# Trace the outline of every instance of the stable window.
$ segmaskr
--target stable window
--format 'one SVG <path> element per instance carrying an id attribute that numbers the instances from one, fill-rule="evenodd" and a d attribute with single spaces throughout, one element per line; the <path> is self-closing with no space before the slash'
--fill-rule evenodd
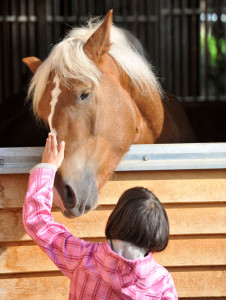
<path id="1" fill-rule="evenodd" d="M 4 145 L 3 140 L 5 130 L 15 130 L 20 119 L 25 119 L 21 109 L 24 105 L 27 87 L 31 75 L 20 59 L 27 56 L 36 56 L 42 59 L 46 57 L 53 45 L 60 40 L 71 27 L 84 24 L 89 16 L 104 16 L 109 9 L 114 8 L 114 23 L 132 32 L 140 39 L 155 70 L 163 85 L 173 92 L 182 103 L 198 138 L 198 142 L 221 142 L 226 141 L 226 127 L 225 123 L 226 103 L 225 69 L 226 63 L 226 1 L 203 0 L 197 1 L 162 0 L 144 1 L 133 0 L 116 1 L 112 0 L 90 1 L 75 1 L 67 0 L 62 2 L 58 0 L 48 1 L 42 0 L 38 1 L 10 0 L 0 2 L 0 28 L 1 32 L 0 67 L 0 103 L 1 107 L 0 116 L 0 130 L 1 142 L 0 146 Z M 45 131 L 42 127 L 40 133 L 42 144 L 44 139 Z M 28 115 L 29 121 L 33 126 L 32 115 Z M 15 146 L 18 142 L 14 143 L 7 146 Z M 25 130 L 19 126 L 18 130 Z"/>

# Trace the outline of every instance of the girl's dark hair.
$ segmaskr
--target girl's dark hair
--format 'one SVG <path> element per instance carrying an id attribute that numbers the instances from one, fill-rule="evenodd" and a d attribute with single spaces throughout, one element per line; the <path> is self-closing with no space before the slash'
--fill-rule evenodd
<path id="1" fill-rule="evenodd" d="M 168 218 L 164 208 L 156 196 L 148 189 L 141 187 L 135 187 L 125 191 L 118 201 L 108 220 L 105 231 L 106 238 L 110 240 L 117 239 L 129 242 L 139 247 L 147 249 L 150 252 L 159 252 L 165 249 L 168 243 L 169 235 L 169 227 Z"/>

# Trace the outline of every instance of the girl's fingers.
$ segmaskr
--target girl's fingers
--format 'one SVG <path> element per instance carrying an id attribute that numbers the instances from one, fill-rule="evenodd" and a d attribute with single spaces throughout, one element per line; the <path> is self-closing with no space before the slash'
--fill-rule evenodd
<path id="1" fill-rule="evenodd" d="M 50 140 L 50 145 L 48 146 L 50 146 L 49 150 L 54 153 L 57 152 L 58 148 L 57 150 L 57 142 L 55 134 L 54 134 L 50 132 L 48 135 L 48 139 Z"/>
<path id="2" fill-rule="evenodd" d="M 47 151 L 50 151 L 51 147 L 51 139 L 49 135 L 46 141 L 46 147 L 45 147 Z"/>
<path id="3" fill-rule="evenodd" d="M 64 157 L 65 143 L 66 142 L 62 141 L 59 146 L 59 150 L 58 155 L 60 158 L 61 159 L 65 158 Z"/>
<path id="4" fill-rule="evenodd" d="M 51 150 L 53 151 L 57 151 L 57 142 L 55 134 L 51 134 Z"/>
<path id="5" fill-rule="evenodd" d="M 57 167 L 58 169 L 61 165 L 64 158 L 64 155 L 65 143 L 62 141 L 59 146 L 59 150 L 56 161 L 57 165 Z"/>

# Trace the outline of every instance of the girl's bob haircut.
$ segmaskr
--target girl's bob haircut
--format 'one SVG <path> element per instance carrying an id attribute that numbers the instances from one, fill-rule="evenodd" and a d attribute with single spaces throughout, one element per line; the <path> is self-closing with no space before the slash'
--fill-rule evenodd
<path id="1" fill-rule="evenodd" d="M 148 189 L 141 187 L 135 187 L 125 191 L 120 198 L 117 204 L 111 214 L 106 225 L 105 234 L 108 240 L 117 239 L 128 242 L 145 249 L 149 252 L 159 252 L 165 249 L 168 243 L 169 237 L 169 224 L 167 215 L 164 208 L 156 196 Z"/>

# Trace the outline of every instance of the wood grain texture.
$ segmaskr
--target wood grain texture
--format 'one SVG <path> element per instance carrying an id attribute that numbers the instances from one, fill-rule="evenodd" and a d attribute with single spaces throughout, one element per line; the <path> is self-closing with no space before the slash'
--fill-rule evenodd
<path id="1" fill-rule="evenodd" d="M 190 268 L 181 268 L 181 270 L 176 270 L 174 271 L 169 269 L 174 281 L 179 297 L 187 297 L 192 299 L 195 297 L 211 297 L 221 297 L 226 296 L 226 284 L 225 286 L 226 278 L 226 268 L 213 268 L 206 269 L 208 268 L 202 268 L 198 269 L 194 268 L 188 269 Z"/>
<path id="2" fill-rule="evenodd" d="M 28 174 L 8 174 L 4 175 L 0 175 L 0 209 L 13 209 L 22 208 L 23 206 L 24 200 L 26 193 L 29 176 Z M 59 196 L 55 188 L 54 189 L 54 198 Z"/>
<path id="3" fill-rule="evenodd" d="M 119 197 L 127 189 L 134 186 L 143 186 L 152 190 L 164 204 L 169 218 L 170 226 L 170 241 L 166 250 L 161 253 L 154 254 L 155 259 L 158 263 L 167 267 L 174 279 L 180 299 L 202 300 L 207 299 L 226 299 L 226 210 L 226 170 L 183 170 L 179 171 L 117 172 L 107 183 L 101 192 L 99 200 L 100 205 L 98 209 L 77 219 L 65 219 L 60 212 L 53 210 L 53 214 L 56 221 L 62 223 L 76 236 L 90 240 L 99 241 L 104 241 L 104 230 L 107 219 Z M 69 280 L 60 273 L 51 261 L 31 240 L 24 230 L 22 222 L 22 208 L 28 180 L 28 174 L 14 174 L 12 175 L 0 175 L 0 299 L 40 299 L 44 300 L 61 299 L 68 299 L 69 285 Z M 54 198 L 59 196 L 54 190 Z"/>
<path id="4" fill-rule="evenodd" d="M 53 272 L 52 276 L 50 271 L 49 273 L 43 273 L 34 275 L 30 274 L 26 276 L 23 274 L 17 277 L 1 278 L 0 281 L 1 285 L 0 292 L 0 299 L 5 300 L 14 300 L 20 298 L 24 300 L 36 299 L 49 300 L 55 299 L 64 300 L 68 299 L 69 285 L 69 281 L 66 277 L 62 276 L 57 272 Z M 192 298 L 199 297 L 222 297 L 226 296 L 226 287 L 225 283 L 226 279 L 226 273 L 225 269 L 219 268 L 214 268 L 210 269 L 204 268 L 199 269 L 195 268 L 176 270 L 168 268 L 174 280 L 178 295 L 180 297 Z"/>
<path id="5" fill-rule="evenodd" d="M 122 193 L 127 189 L 136 186 L 143 186 L 152 190 L 163 203 L 201 203 L 224 202 L 226 198 L 226 170 L 182 170 L 180 171 L 157 171 L 135 172 L 118 172 L 114 174 L 111 180 L 109 180 L 100 193 L 99 202 L 100 205 L 107 205 L 116 204 L 117 201 Z M 25 195 L 28 181 L 28 174 L 9 174 L 7 175 L 0 175 L 0 208 L 21 208 L 23 205 Z M 58 197 L 58 193 L 54 190 L 55 197 Z M 217 189 L 218 193 L 214 193 Z"/>
<path id="6" fill-rule="evenodd" d="M 171 267 L 175 266 L 179 267 L 192 266 L 226 266 L 226 238 L 224 235 L 206 236 L 199 235 L 197 236 L 188 237 L 182 236 L 178 237 L 171 237 L 168 245 L 166 249 L 162 252 L 153 254 L 157 263 L 166 267 Z"/>
<path id="7" fill-rule="evenodd" d="M 121 194 L 127 189 L 136 186 L 143 186 L 149 189 L 164 203 L 201 203 L 224 202 L 226 198 L 226 170 L 182 170 L 178 171 L 157 171 L 135 172 L 118 172 L 113 176 L 112 180 L 108 181 L 101 192 L 99 202 L 102 204 L 107 204 L 116 203 Z M 218 193 L 214 193 L 217 189 Z"/>
<path id="8" fill-rule="evenodd" d="M 0 300 L 13 300 L 17 299 L 30 300 L 41 300 L 39 299 L 46 300 L 65 300 L 69 298 L 69 293 L 70 281 L 67 277 L 63 276 L 59 273 L 54 276 L 49 273 L 45 274 L 41 274 L 39 277 L 33 276 L 26 277 L 10 278 L 0 279 Z"/>
<path id="9" fill-rule="evenodd" d="M 169 219 L 171 235 L 206 234 L 224 234 L 226 226 L 226 204 L 202 205 L 197 204 L 189 205 L 178 205 L 180 206 L 170 205 L 165 205 Z M 76 219 L 67 219 L 59 212 L 53 212 L 53 215 L 56 222 L 63 223 L 68 228 L 71 233 L 77 237 L 83 238 L 88 237 L 94 238 L 97 237 L 104 237 L 104 231 L 107 220 L 112 210 L 112 207 L 98 207 L 100 208 Z M 1 210 L 0 229 L 0 242 L 21 241 L 30 240 L 30 237 L 25 232 L 22 222 L 22 210 Z"/>
<path id="10" fill-rule="evenodd" d="M 162 252 L 153 254 L 157 263 L 166 267 L 205 266 L 221 266 L 226 265 L 226 240 L 224 236 L 216 237 L 206 237 L 199 236 L 195 237 L 179 237 L 179 239 L 171 238 L 167 248 Z M 0 273 L 3 274 L 22 273 L 31 272 L 42 272 L 59 270 L 57 268 L 43 251 L 37 246 L 27 242 L 27 245 L 21 244 L 14 245 L 8 244 L 2 244 L 0 250 Z"/>

